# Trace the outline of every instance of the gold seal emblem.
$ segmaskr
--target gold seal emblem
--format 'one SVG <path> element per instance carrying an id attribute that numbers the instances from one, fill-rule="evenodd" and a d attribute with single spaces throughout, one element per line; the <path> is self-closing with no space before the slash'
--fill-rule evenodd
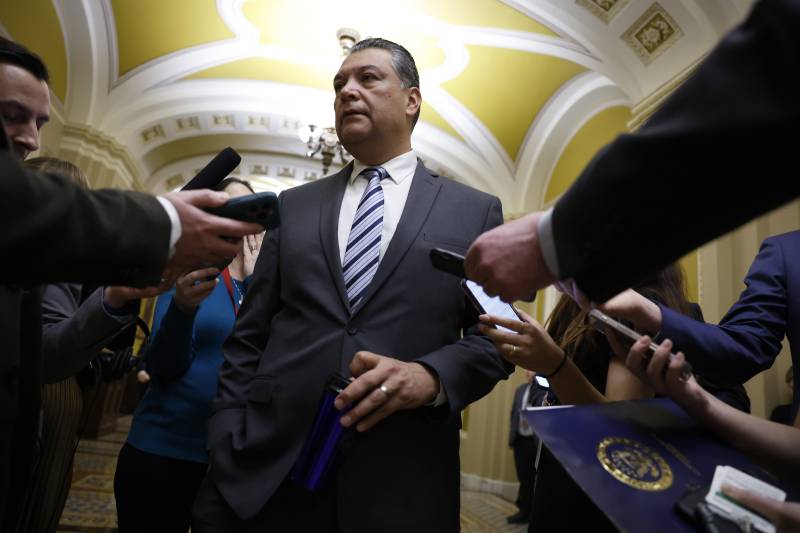
<path id="1" fill-rule="evenodd" d="M 673 484 L 673 474 L 670 467 L 662 456 L 654 450 L 639 442 L 623 437 L 606 437 L 597 445 L 597 457 L 605 470 L 619 481 L 640 490 L 649 491 L 659 491 L 668 489 Z"/>

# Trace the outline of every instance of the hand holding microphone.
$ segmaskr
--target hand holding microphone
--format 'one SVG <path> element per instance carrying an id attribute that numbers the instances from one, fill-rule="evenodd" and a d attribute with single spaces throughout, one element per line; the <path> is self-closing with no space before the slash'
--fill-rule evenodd
<path id="1" fill-rule="evenodd" d="M 210 265 L 219 264 L 235 257 L 241 246 L 241 238 L 246 235 L 257 234 L 263 230 L 259 224 L 247 223 L 213 215 L 203 210 L 224 205 L 230 199 L 225 193 L 213 191 L 207 189 L 215 186 L 236 168 L 242 158 L 231 148 L 227 148 L 221 152 L 205 167 L 180 191 L 163 195 L 176 209 L 181 227 L 181 235 L 175 245 L 175 252 L 167 264 L 167 271 L 174 275 Z"/>

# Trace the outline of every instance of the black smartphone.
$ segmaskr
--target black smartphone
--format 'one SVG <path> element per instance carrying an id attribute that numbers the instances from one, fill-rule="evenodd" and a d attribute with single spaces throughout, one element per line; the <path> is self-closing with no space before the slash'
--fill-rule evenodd
<path id="1" fill-rule="evenodd" d="M 430 257 L 433 267 L 461 278 L 466 278 L 464 267 L 464 256 L 448 250 L 440 248 L 435 248 L 430 251 Z"/>
<path id="2" fill-rule="evenodd" d="M 234 219 L 242 221 L 258 223 L 267 229 L 272 229 L 277 228 L 280 224 L 279 208 L 277 195 L 272 192 L 263 192 L 230 199 L 226 204 L 218 207 L 205 209 L 208 212 L 217 216 Z"/>
<path id="3" fill-rule="evenodd" d="M 512 306 L 499 298 L 487 295 L 481 286 L 473 281 L 466 279 L 462 279 L 461 284 L 462 288 L 472 303 L 481 314 L 488 314 L 517 321 L 522 320 Z M 516 333 L 510 329 L 500 326 L 495 326 L 501 330 Z"/>

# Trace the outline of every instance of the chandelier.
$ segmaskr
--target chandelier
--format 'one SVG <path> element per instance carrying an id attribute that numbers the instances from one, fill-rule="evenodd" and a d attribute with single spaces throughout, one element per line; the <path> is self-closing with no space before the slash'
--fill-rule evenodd
<path id="1" fill-rule="evenodd" d="M 323 175 L 327 174 L 334 159 L 338 155 L 342 165 L 346 164 L 346 159 L 349 155 L 344 148 L 339 140 L 334 127 L 330 126 L 320 126 L 313 123 L 299 127 L 298 132 L 299 137 L 307 146 L 306 156 L 313 159 L 318 153 L 322 157 Z M 360 40 L 360 35 L 356 30 L 349 28 L 341 28 L 336 33 L 342 53 L 343 58 L 348 55 L 353 45 Z"/>

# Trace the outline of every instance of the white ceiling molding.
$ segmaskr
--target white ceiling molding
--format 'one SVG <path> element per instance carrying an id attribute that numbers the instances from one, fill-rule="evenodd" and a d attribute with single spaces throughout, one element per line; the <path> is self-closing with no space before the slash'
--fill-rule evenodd
<path id="1" fill-rule="evenodd" d="M 595 72 L 586 72 L 575 77 L 562 87 L 544 107 L 529 130 L 518 160 L 514 212 L 520 212 L 540 208 L 553 171 L 564 150 L 575 135 L 589 120 L 600 112 L 611 107 L 620 106 L 630 107 L 630 101 L 620 88 L 607 78 Z"/>
<path id="2" fill-rule="evenodd" d="M 244 178 L 252 183 L 257 192 L 270 191 L 278 193 L 288 188 L 309 182 L 309 178 L 318 179 L 322 172 L 322 166 L 320 161 L 303 157 L 293 157 L 282 154 L 266 154 L 241 151 L 242 161 L 232 175 Z M 153 174 L 147 184 L 148 189 L 157 194 L 167 192 L 176 188 L 167 186 L 170 179 L 180 177 L 180 187 L 187 182 L 202 168 L 207 164 L 214 154 L 207 154 L 181 159 L 163 167 Z M 331 166 L 331 173 L 338 171 L 342 166 L 337 164 Z"/>

